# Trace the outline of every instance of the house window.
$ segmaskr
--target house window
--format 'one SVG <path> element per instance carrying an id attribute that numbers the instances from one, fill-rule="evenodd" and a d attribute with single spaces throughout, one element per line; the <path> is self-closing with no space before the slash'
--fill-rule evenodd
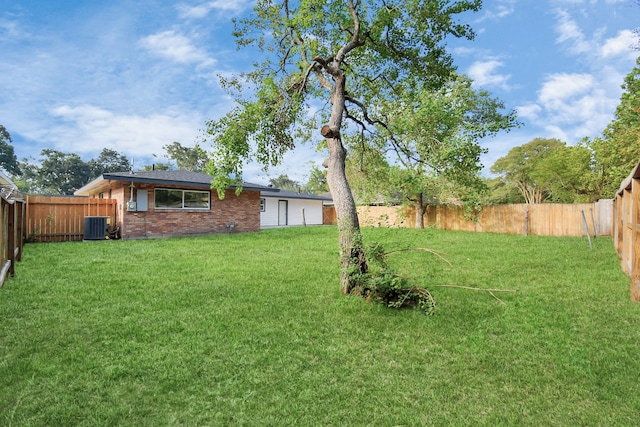
<path id="1" fill-rule="evenodd" d="M 266 208 L 266 202 L 265 198 L 261 198 L 260 201 L 260 212 L 265 212 Z"/>
<path id="2" fill-rule="evenodd" d="M 206 191 L 183 190 L 177 189 L 169 189 L 155 188 L 155 209 L 200 209 L 204 210 L 210 208 L 210 192 Z"/>

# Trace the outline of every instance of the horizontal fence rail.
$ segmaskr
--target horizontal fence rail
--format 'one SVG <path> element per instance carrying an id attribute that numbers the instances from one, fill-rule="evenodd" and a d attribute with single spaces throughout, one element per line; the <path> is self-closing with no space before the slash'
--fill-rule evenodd
<path id="1" fill-rule="evenodd" d="M 60 197 L 52 196 L 27 196 L 26 203 L 27 216 L 26 227 L 26 238 L 28 242 L 47 242 L 80 241 L 84 239 L 84 218 L 91 216 L 103 216 L 109 218 L 109 223 L 114 225 L 117 201 L 112 199 L 86 198 L 64 196 Z"/>
<path id="2" fill-rule="evenodd" d="M 475 221 L 462 208 L 453 206 L 428 206 L 424 218 L 424 226 L 449 230 L 554 236 L 612 235 L 613 217 L 613 200 L 603 200 L 596 203 L 586 204 L 534 204 L 494 205 L 484 207 Z M 360 206 L 358 212 L 361 224 L 370 226 L 415 227 L 415 209 L 410 207 Z"/>

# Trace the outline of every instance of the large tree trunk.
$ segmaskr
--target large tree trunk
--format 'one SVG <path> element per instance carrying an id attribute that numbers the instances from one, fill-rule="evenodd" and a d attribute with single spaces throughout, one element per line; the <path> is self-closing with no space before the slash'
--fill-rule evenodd
<path id="1" fill-rule="evenodd" d="M 355 204 L 346 176 L 345 167 L 346 150 L 338 138 L 333 138 L 328 140 L 330 154 L 328 168 L 327 179 L 334 203 L 336 213 L 339 237 L 341 271 L 340 276 L 342 293 L 350 293 L 357 284 L 358 276 L 367 271 L 365 256 L 360 232 L 359 221 Z"/>
<path id="2" fill-rule="evenodd" d="M 424 220 L 425 206 L 423 200 L 423 194 L 421 193 L 416 195 L 414 204 L 415 206 L 415 228 L 420 229 L 424 229 Z"/>
<path id="3" fill-rule="evenodd" d="M 338 227 L 341 270 L 340 274 L 341 288 L 342 292 L 346 294 L 351 293 L 358 284 L 359 276 L 367 271 L 367 267 L 356 207 L 346 175 L 345 162 L 347 151 L 342 143 L 340 132 L 345 105 L 345 77 L 333 75 L 336 83 L 332 96 L 332 112 L 329 125 L 323 127 L 321 133 L 326 137 L 329 153 L 327 179 L 334 203 Z"/>

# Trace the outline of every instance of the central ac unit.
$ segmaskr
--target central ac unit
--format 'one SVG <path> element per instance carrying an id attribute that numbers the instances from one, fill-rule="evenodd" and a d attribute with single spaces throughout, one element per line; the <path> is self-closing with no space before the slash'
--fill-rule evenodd
<path id="1" fill-rule="evenodd" d="M 109 217 L 103 216 L 88 216 L 84 218 L 84 240 L 104 240 L 105 238 L 106 232 L 109 226 Z"/>

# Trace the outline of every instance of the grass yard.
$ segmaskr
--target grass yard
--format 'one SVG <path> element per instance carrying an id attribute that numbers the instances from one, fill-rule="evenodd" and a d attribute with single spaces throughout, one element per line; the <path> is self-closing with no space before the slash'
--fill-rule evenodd
<path id="1" fill-rule="evenodd" d="M 586 239 L 465 233 L 435 230 L 364 229 L 365 241 L 383 241 L 389 250 L 409 245 L 445 251 L 452 267 L 427 252 L 399 252 L 390 256 L 391 264 L 415 282 L 431 289 L 439 306 L 435 316 L 426 316 L 415 310 L 391 310 L 339 292 L 336 227 L 312 227 L 266 230 L 259 233 L 142 241 L 110 241 L 27 245 L 15 279 L 10 279 L 0 291 L 0 426 L 130 425 L 135 426 L 332 426 L 519 425 L 543 426 L 637 425 L 640 412 L 640 305 L 629 302 L 629 278 L 622 273 L 610 238 L 598 238 L 592 251 Z M 517 293 L 496 293 L 504 305 L 487 293 L 444 287 L 438 285 L 515 289 Z"/>

